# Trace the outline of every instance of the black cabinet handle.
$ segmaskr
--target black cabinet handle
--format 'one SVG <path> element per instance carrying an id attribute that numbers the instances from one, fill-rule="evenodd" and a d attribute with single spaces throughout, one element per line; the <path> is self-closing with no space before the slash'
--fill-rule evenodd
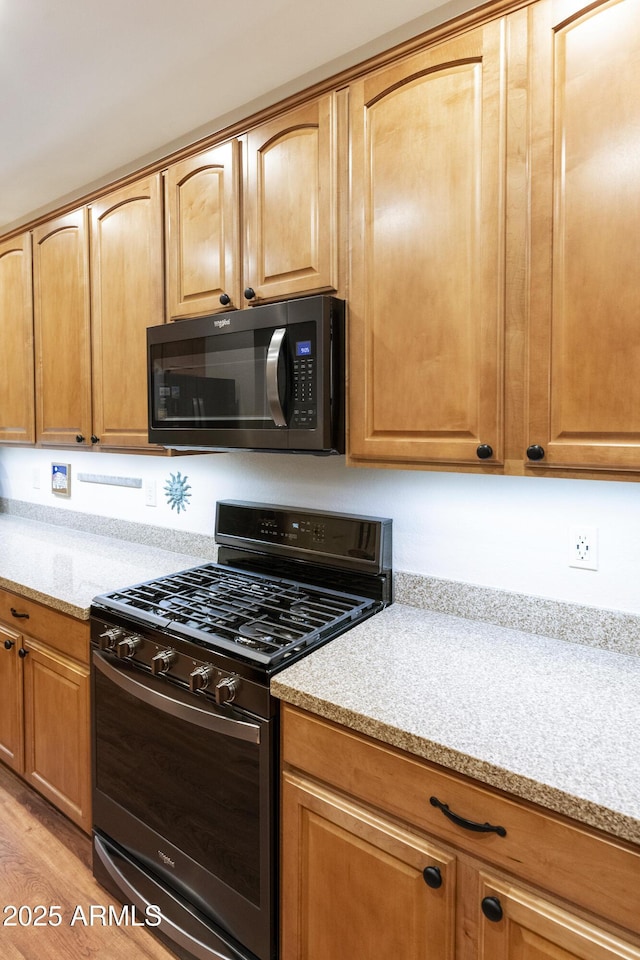
<path id="1" fill-rule="evenodd" d="M 423 878 L 428 886 L 433 889 L 439 889 L 442 885 L 443 881 L 440 869 L 436 866 L 426 866 L 423 871 Z"/>
<path id="2" fill-rule="evenodd" d="M 15 642 L 9 639 L 4 640 L 4 646 L 6 650 L 9 650 L 14 646 Z"/>
<path id="3" fill-rule="evenodd" d="M 92 444 L 96 444 L 99 443 L 99 438 L 95 435 L 91 435 L 91 442 Z"/>
<path id="4" fill-rule="evenodd" d="M 85 439 L 83 435 L 79 434 L 75 437 L 76 442 L 80 444 L 81 443 L 83 443 Z"/>
<path id="5" fill-rule="evenodd" d="M 247 287 L 244 291 L 244 297 L 248 300 L 250 300 L 255 299 L 256 295 L 255 290 L 251 287 Z"/>
<path id="6" fill-rule="evenodd" d="M 528 459 L 532 461 L 538 461 L 543 459 L 545 455 L 545 452 L 543 447 L 537 444 L 533 444 L 528 447 L 526 453 Z"/>
<path id="7" fill-rule="evenodd" d="M 457 825 L 471 831 L 487 833 L 494 832 L 502 837 L 506 836 L 507 832 L 505 828 L 501 826 L 492 825 L 488 823 L 481 824 L 461 817 L 450 810 L 449 806 L 433 796 L 430 799 L 431 805 L 438 808 L 448 818 Z"/>
<path id="8" fill-rule="evenodd" d="M 21 659 L 23 659 L 27 656 L 29 652 L 26 648 L 21 648 L 18 650 L 18 654 Z"/>
<path id="9" fill-rule="evenodd" d="M 497 897 L 487 896 L 481 901 L 481 909 L 486 918 L 492 922 L 496 923 L 503 919 L 503 910 L 500 901 Z"/>
<path id="10" fill-rule="evenodd" d="M 477 448 L 476 453 L 478 458 L 483 460 L 491 458 L 493 455 L 493 451 L 492 447 L 488 444 L 480 444 Z"/>
<path id="11" fill-rule="evenodd" d="M 222 293 L 219 298 L 219 302 L 223 305 L 225 306 L 230 304 L 231 300 L 230 296 L 226 293 Z"/>
<path id="12" fill-rule="evenodd" d="M 29 619 L 29 613 L 22 613 L 18 612 L 15 608 L 11 607 L 10 611 L 13 617 L 19 619 Z"/>

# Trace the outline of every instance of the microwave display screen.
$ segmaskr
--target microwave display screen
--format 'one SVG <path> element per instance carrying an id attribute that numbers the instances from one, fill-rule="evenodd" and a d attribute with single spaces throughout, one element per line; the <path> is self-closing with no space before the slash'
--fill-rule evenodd
<path id="1" fill-rule="evenodd" d="M 298 341 L 295 346 L 295 352 L 297 357 L 303 357 L 312 355 L 312 348 L 310 339 L 303 341 Z"/>

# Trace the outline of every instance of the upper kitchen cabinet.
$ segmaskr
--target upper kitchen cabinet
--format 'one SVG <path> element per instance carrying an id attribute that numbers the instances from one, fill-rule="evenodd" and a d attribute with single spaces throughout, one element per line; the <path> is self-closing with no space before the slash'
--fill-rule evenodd
<path id="1" fill-rule="evenodd" d="M 163 323 L 163 234 L 161 181 L 160 174 L 153 174 L 112 192 L 94 203 L 91 208 L 91 246 L 93 361 L 93 394 L 94 428 L 102 447 L 158 449 L 149 447 L 147 440 L 148 409 L 147 404 L 146 327 Z"/>
<path id="2" fill-rule="evenodd" d="M 572 468 L 598 476 L 598 470 L 640 470 L 640 149 L 640 0 L 589 3 L 571 2 L 540 2 L 529 9 L 532 28 L 531 67 L 531 228 L 529 390 L 528 456 L 531 469 Z"/>
<path id="3" fill-rule="evenodd" d="M 244 296 L 246 302 L 251 302 L 338 290 L 338 163 L 339 153 L 338 134 L 339 126 L 338 107 L 344 92 L 326 94 L 253 129 L 246 135 L 244 211 L 245 215 Z"/>
<path id="4" fill-rule="evenodd" d="M 91 406 L 91 350 L 88 219 L 85 207 L 37 227 L 33 233 L 34 309 L 36 375 L 36 430 L 38 443 L 45 444 L 91 443 L 92 429 Z"/>
<path id="5" fill-rule="evenodd" d="M 239 238 L 239 142 L 232 140 L 197 155 L 171 165 L 165 173 L 166 270 L 167 278 L 167 316 L 169 320 L 206 314 L 241 306 L 241 260 Z"/>
<path id="6" fill-rule="evenodd" d="M 350 91 L 352 182 L 350 329 L 350 463 L 375 462 L 385 465 L 497 465 L 503 457 L 502 394 L 503 390 L 506 78 L 504 64 L 504 22 L 498 21 L 472 30 L 399 61 L 354 83 Z"/>
<path id="7" fill-rule="evenodd" d="M 0 345 L 4 359 L 3 373 L 0 379 L 0 442 L 15 444 L 32 444 L 35 438 L 33 338 L 32 281 L 31 234 L 25 233 L 0 244 Z"/>

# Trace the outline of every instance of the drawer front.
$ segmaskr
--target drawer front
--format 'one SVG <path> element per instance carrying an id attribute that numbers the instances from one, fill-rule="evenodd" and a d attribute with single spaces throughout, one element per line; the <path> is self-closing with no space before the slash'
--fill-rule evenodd
<path id="1" fill-rule="evenodd" d="M 452 843 L 470 855 L 503 868 L 524 879 L 628 929 L 640 934 L 640 849 L 589 830 L 582 825 L 506 795 L 383 744 L 284 704 L 282 712 L 282 761 L 432 835 Z M 501 831 L 476 832 L 454 823 L 431 801 L 432 796 L 464 820 L 500 827 Z"/>
<path id="2" fill-rule="evenodd" d="M 89 654 L 89 621 L 78 620 L 41 604 L 5 590 L 0 590 L 0 621 L 12 629 L 42 641 L 82 663 L 88 664 Z"/>

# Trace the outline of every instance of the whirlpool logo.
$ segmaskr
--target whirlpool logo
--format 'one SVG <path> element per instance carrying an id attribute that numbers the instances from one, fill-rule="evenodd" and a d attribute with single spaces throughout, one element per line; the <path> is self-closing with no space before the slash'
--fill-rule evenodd
<path id="1" fill-rule="evenodd" d="M 168 866 L 175 870 L 176 864 L 174 860 L 160 850 L 158 850 L 158 854 L 162 863 L 166 866 Z"/>
<path id="2" fill-rule="evenodd" d="M 231 321 L 229 318 L 224 318 L 222 319 L 214 320 L 214 326 L 218 328 L 223 328 L 230 325 Z"/>

